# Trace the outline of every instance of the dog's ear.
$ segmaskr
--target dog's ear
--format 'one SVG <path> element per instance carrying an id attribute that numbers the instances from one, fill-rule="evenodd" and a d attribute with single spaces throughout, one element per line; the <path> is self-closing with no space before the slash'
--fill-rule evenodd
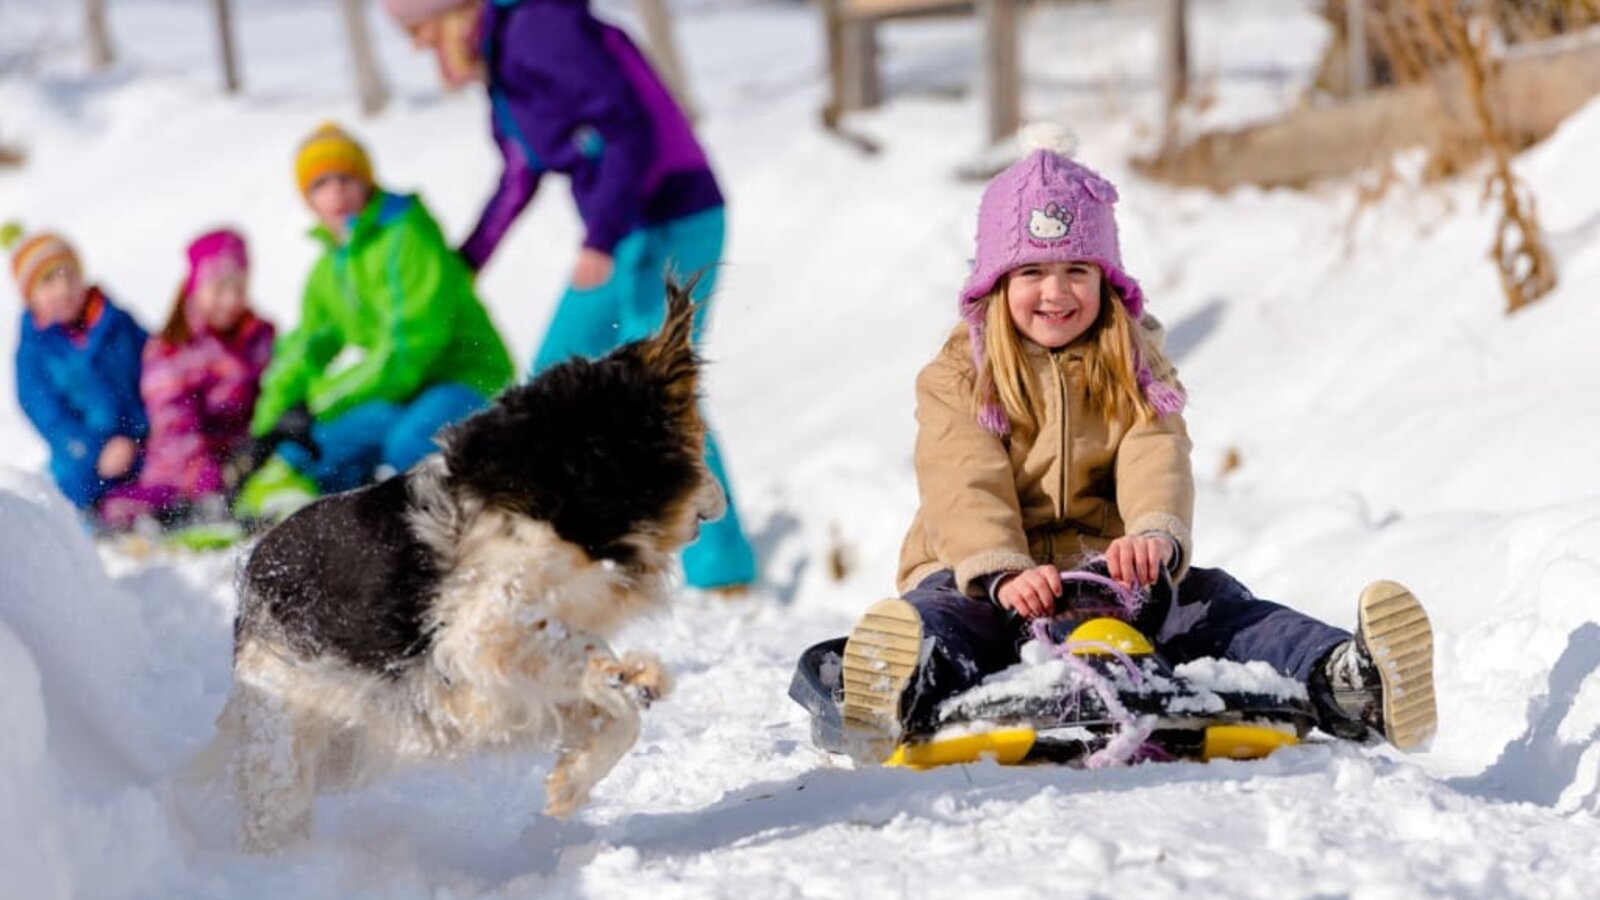
<path id="1" fill-rule="evenodd" d="M 642 360 L 660 382 L 666 387 L 672 399 L 681 402 L 692 401 L 695 397 L 700 360 L 692 347 L 695 317 L 700 305 L 693 299 L 693 293 L 705 273 L 702 269 L 683 282 L 670 272 L 666 279 L 666 312 L 661 329 L 641 346 Z"/>

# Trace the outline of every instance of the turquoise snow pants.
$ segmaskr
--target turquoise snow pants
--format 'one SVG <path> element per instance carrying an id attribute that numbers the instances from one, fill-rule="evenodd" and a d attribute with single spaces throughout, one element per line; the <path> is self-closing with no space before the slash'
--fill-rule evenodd
<path id="1" fill-rule="evenodd" d="M 572 356 L 598 357 L 625 343 L 647 337 L 660 326 L 664 313 L 665 274 L 669 269 L 680 278 L 705 270 L 694 296 L 700 303 L 694 333 L 696 344 L 700 341 L 709 309 L 725 235 L 725 211 L 720 207 L 634 231 L 615 247 L 613 276 L 605 284 L 589 289 L 567 287 L 532 364 L 531 377 Z M 752 584 L 757 576 L 755 555 L 740 522 L 734 495 L 716 438 L 708 432 L 706 462 L 728 497 L 727 512 L 720 521 L 705 524 L 698 539 L 683 551 L 683 564 L 689 585 L 705 589 Z"/>
<path id="2" fill-rule="evenodd" d="M 460 421 L 488 404 L 485 396 L 463 384 L 445 382 L 427 388 L 403 405 L 376 401 L 355 406 L 337 418 L 313 424 L 312 436 L 321 454 L 315 459 L 298 443 L 283 443 L 277 451 L 295 470 L 313 479 L 324 493 L 348 490 L 372 481 L 379 465 L 403 472 L 437 448 L 433 441 L 438 430 Z"/>

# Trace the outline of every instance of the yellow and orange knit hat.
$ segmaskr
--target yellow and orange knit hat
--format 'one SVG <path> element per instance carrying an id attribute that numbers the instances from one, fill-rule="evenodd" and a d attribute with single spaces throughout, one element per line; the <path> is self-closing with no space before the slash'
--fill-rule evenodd
<path id="1" fill-rule="evenodd" d="M 71 245 L 58 235 L 47 232 L 27 235 L 19 223 L 9 222 L 0 227 L 0 247 L 11 251 L 11 268 L 22 297 L 30 303 L 33 294 L 42 280 L 59 267 L 68 266 L 81 273 L 82 267 L 79 258 Z"/>
<path id="2" fill-rule="evenodd" d="M 356 178 L 370 186 L 374 180 L 370 158 L 362 146 L 334 123 L 329 122 L 322 125 L 301 143 L 295 162 L 295 175 L 302 195 L 306 195 L 317 179 L 329 174 L 343 174 Z"/>

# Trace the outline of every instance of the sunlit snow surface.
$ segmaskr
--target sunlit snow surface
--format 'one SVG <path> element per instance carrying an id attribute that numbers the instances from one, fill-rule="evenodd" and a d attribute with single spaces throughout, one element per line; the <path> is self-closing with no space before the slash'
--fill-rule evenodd
<path id="1" fill-rule="evenodd" d="M 1472 181 L 1427 191 L 1403 185 L 1378 206 L 1358 210 L 1354 181 L 1302 191 L 1176 191 L 1135 178 L 1125 160 L 1156 136 L 1155 3 L 1072 4 L 1028 13 L 1023 42 L 1028 112 L 1071 121 L 1084 157 L 1119 184 L 1125 261 L 1146 288 L 1189 392 L 1199 490 L 1197 563 L 1227 568 L 1257 592 L 1349 627 L 1360 587 L 1378 577 L 1402 580 L 1426 601 L 1436 629 L 1441 728 L 1430 750 L 1407 757 L 1335 743 L 1300 747 L 1254 763 L 1173 764 L 1091 772 L 978 765 L 927 772 L 857 771 L 810 748 L 805 714 L 783 696 L 794 659 L 807 644 L 845 632 L 858 610 L 891 591 L 897 547 L 917 502 L 911 460 L 913 376 L 951 327 L 979 188 L 951 176 L 982 149 L 977 95 L 956 93 L 979 63 L 973 27 L 962 21 L 891 24 L 882 34 L 890 106 L 850 122 L 884 149 L 870 158 L 815 126 L 825 91 L 817 9 L 775 0 L 707 0 L 675 5 L 703 135 L 730 196 L 732 229 L 710 343 L 709 403 L 766 576 L 755 596 L 736 603 L 692 594 L 618 643 L 658 652 L 679 677 L 677 692 L 649 712 L 641 740 L 572 823 L 540 817 L 545 757 L 488 758 L 424 769 L 319 803 L 312 843 L 269 860 L 235 853 L 225 803 L 176 788 L 174 776 L 207 739 L 228 687 L 233 557 L 136 557 L 90 543 L 43 474 L 44 449 L 9 398 L 0 407 L 0 895 L 22 897 L 1018 897 L 1591 897 L 1600 876 L 1600 471 L 1596 471 L 1600 253 L 1600 106 L 1592 105 L 1518 160 L 1561 270 L 1561 290 L 1509 320 L 1486 257 L 1494 222 Z M 105 75 L 86 75 L 77 3 L 0 0 L 0 140 L 26 147 L 29 166 L 0 172 L 0 216 L 62 229 L 79 243 L 91 274 L 149 326 L 160 322 L 182 271 L 183 242 L 220 221 L 249 233 L 259 306 L 289 325 L 314 251 L 288 166 L 297 140 L 325 118 L 345 121 L 367 140 L 387 185 L 421 190 L 451 236 L 464 236 L 498 173 L 481 97 L 440 95 L 430 67 L 374 9 L 380 53 L 397 97 L 380 119 L 356 115 L 337 5 L 319 0 L 237 1 L 246 94 L 221 96 L 207 4 L 125 0 L 107 5 L 123 62 Z M 1197 79 L 1217 125 L 1263 118 L 1296 102 L 1325 37 L 1307 2 L 1192 2 Z M 479 284 L 519 359 L 529 357 L 581 239 L 563 184 L 552 178 Z M 0 345 L 15 346 L 15 292 L 1 288 Z M 0 395 L 14 396 L 10 365 L 0 366 Z M 1230 448 L 1243 465 L 1219 475 Z"/>

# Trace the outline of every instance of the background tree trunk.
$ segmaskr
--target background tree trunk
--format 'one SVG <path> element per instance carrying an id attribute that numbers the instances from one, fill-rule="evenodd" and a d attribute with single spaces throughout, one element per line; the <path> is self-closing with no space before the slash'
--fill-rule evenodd
<path id="1" fill-rule="evenodd" d="M 367 4 L 359 0 L 341 0 L 341 6 L 351 44 L 351 52 L 362 111 L 367 115 L 374 115 L 383 109 L 388 99 L 388 91 L 374 53 L 366 13 Z"/>

